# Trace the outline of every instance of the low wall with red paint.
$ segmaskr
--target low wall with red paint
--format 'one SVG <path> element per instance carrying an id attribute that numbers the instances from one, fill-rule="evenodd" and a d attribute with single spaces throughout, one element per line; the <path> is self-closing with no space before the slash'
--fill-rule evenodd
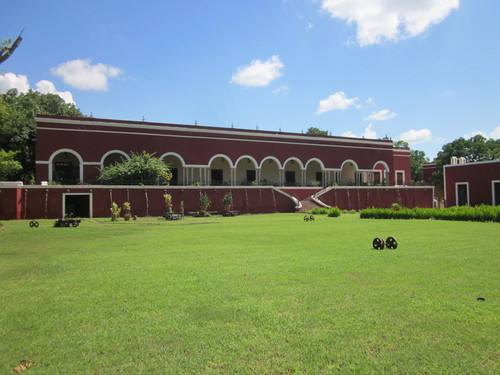
<path id="1" fill-rule="evenodd" d="M 295 203 L 290 196 L 303 199 L 304 195 L 317 193 L 319 189 L 281 189 L 287 194 L 282 194 L 278 189 L 271 187 L 196 187 L 188 186 L 180 187 L 134 186 L 129 187 L 119 186 L 26 186 L 22 187 L 0 187 L 0 220 L 56 218 L 64 217 L 71 209 L 65 206 L 68 195 L 88 196 L 90 217 L 110 217 L 110 207 L 114 201 L 121 207 L 127 200 L 132 206 L 132 214 L 142 217 L 147 216 L 160 216 L 164 214 L 165 208 L 163 194 L 167 193 L 172 195 L 174 212 L 180 212 L 181 201 L 184 202 L 184 213 L 188 214 L 199 210 L 199 198 L 202 193 L 207 194 L 212 202 L 209 211 L 223 213 L 222 197 L 230 191 L 233 197 L 233 209 L 245 214 L 284 212 L 295 212 Z M 407 207 L 432 207 L 433 187 L 335 187 L 318 194 L 318 199 L 328 205 L 347 210 L 358 210 L 369 207 L 388 207 L 396 201 Z"/>
<path id="2" fill-rule="evenodd" d="M 394 203 L 398 203 L 405 207 L 413 208 L 414 207 L 422 207 L 431 208 L 433 203 L 434 193 L 434 189 L 430 186 L 424 187 L 335 187 L 318 196 L 318 199 L 329 206 L 336 206 L 344 210 L 358 210 L 369 207 L 388 208 Z"/>

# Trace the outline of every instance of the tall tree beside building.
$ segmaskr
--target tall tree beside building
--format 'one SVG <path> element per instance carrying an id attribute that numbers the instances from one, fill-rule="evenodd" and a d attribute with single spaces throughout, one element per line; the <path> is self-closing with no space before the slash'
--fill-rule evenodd
<path id="1" fill-rule="evenodd" d="M 18 171 L 11 176 L 11 180 L 20 180 L 25 183 L 29 183 L 34 179 L 35 173 L 35 150 L 36 126 L 35 117 L 39 114 L 46 114 L 60 116 L 84 117 L 80 110 L 76 108 L 73 104 L 67 104 L 60 96 L 53 94 L 41 94 L 40 92 L 31 90 L 25 93 L 20 93 L 15 89 L 11 89 L 4 94 L 0 94 L 0 149 L 16 152 L 15 159 L 22 165 L 22 170 Z"/>
<path id="2" fill-rule="evenodd" d="M 446 165 L 451 163 L 451 159 L 454 155 L 459 158 L 464 157 L 469 162 L 473 162 L 500 159 L 500 140 L 488 139 L 481 135 L 476 135 L 468 139 L 462 137 L 444 145 L 435 160 L 436 164 L 436 170 L 433 175 L 433 183 L 437 186 L 443 187 L 443 167 Z"/>
<path id="3" fill-rule="evenodd" d="M 413 183 L 420 183 L 423 178 L 423 164 L 429 161 L 429 160 L 426 156 L 424 151 L 416 150 L 410 150 L 411 170 L 411 179 Z M 394 147 L 406 148 L 410 147 L 408 142 L 400 140 L 394 143 Z"/>

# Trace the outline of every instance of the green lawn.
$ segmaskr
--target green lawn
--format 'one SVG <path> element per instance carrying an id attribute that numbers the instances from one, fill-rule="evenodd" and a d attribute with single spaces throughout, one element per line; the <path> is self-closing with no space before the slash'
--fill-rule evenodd
<path id="1" fill-rule="evenodd" d="M 79 228 L 52 228 L 52 220 L 40 221 L 41 227 L 30 229 L 27 221 L 6 221 L 0 233 L 0 374 L 8 374 L 25 359 L 37 363 L 26 371 L 30 374 L 497 374 L 500 349 L 499 308 L 500 224 L 425 220 L 409 221 L 359 219 L 359 215 L 345 214 L 338 218 L 317 217 L 315 222 L 304 222 L 298 213 L 231 217 L 189 218 L 175 223 L 143 218 L 135 222 L 83 222 Z M 372 250 L 372 239 L 378 236 L 393 236 L 400 242 L 397 250 Z"/>

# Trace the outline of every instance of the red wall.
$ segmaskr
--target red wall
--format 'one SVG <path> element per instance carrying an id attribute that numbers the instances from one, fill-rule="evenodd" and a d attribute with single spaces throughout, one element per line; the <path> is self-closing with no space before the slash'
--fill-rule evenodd
<path id="1" fill-rule="evenodd" d="M 422 207 L 431 208 L 433 203 L 433 187 L 383 187 L 379 188 L 369 187 L 336 187 L 317 197 L 328 206 L 336 206 L 342 209 L 349 210 L 359 210 L 365 208 L 371 207 L 390 208 L 392 203 L 400 203 L 402 206 L 411 208 L 416 207 Z"/>
<path id="2" fill-rule="evenodd" d="M 493 205 L 492 198 L 492 181 L 496 181 L 500 180 L 500 160 L 495 161 L 481 162 L 464 164 L 448 165 L 444 167 L 445 181 L 445 196 L 447 206 L 453 206 L 457 205 L 456 196 L 456 183 L 463 183 L 467 182 L 469 186 L 469 205 L 473 206 L 481 204 Z"/>
<path id="3" fill-rule="evenodd" d="M 231 190 L 233 197 L 233 209 L 243 213 L 295 212 L 295 204 L 293 200 L 270 187 L 224 188 L 200 187 L 127 187 L 96 186 L 74 187 L 45 186 L 28 186 L 21 188 L 0 188 L 0 220 L 23 219 L 59 218 L 63 216 L 63 193 L 71 193 L 92 194 L 92 205 L 93 217 L 110 217 L 110 209 L 113 201 L 121 205 L 128 200 L 132 205 L 132 213 L 139 216 L 162 216 L 165 208 L 163 194 L 168 193 L 173 196 L 173 211 L 180 212 L 180 202 L 184 201 L 185 213 L 197 211 L 199 207 L 199 195 L 205 192 L 213 202 L 208 211 L 223 212 L 222 197 Z M 407 187 L 403 188 L 385 187 L 378 188 L 370 187 L 337 187 L 318 197 L 325 203 L 342 209 L 357 210 L 368 207 L 388 207 L 399 198 L 402 205 L 409 207 L 432 207 L 433 189 L 429 187 Z M 315 193 L 318 189 L 284 189 L 288 194 L 303 199 L 304 195 Z"/>

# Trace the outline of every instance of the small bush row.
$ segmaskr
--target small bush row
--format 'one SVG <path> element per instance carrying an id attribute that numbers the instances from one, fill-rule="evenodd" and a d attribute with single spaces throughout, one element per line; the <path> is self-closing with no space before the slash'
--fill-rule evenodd
<path id="1" fill-rule="evenodd" d="M 329 217 L 336 217 L 340 216 L 341 212 L 341 210 L 337 207 L 326 208 L 324 207 L 316 207 L 308 211 L 308 213 L 316 215 L 326 215 Z"/>
<path id="2" fill-rule="evenodd" d="M 373 208 L 365 209 L 360 211 L 360 218 L 391 219 L 432 219 L 441 220 L 464 221 L 493 222 L 500 222 L 500 206 L 479 205 L 474 207 L 466 206 L 443 208 L 407 208 L 403 207 L 397 210 L 391 209 Z"/>

